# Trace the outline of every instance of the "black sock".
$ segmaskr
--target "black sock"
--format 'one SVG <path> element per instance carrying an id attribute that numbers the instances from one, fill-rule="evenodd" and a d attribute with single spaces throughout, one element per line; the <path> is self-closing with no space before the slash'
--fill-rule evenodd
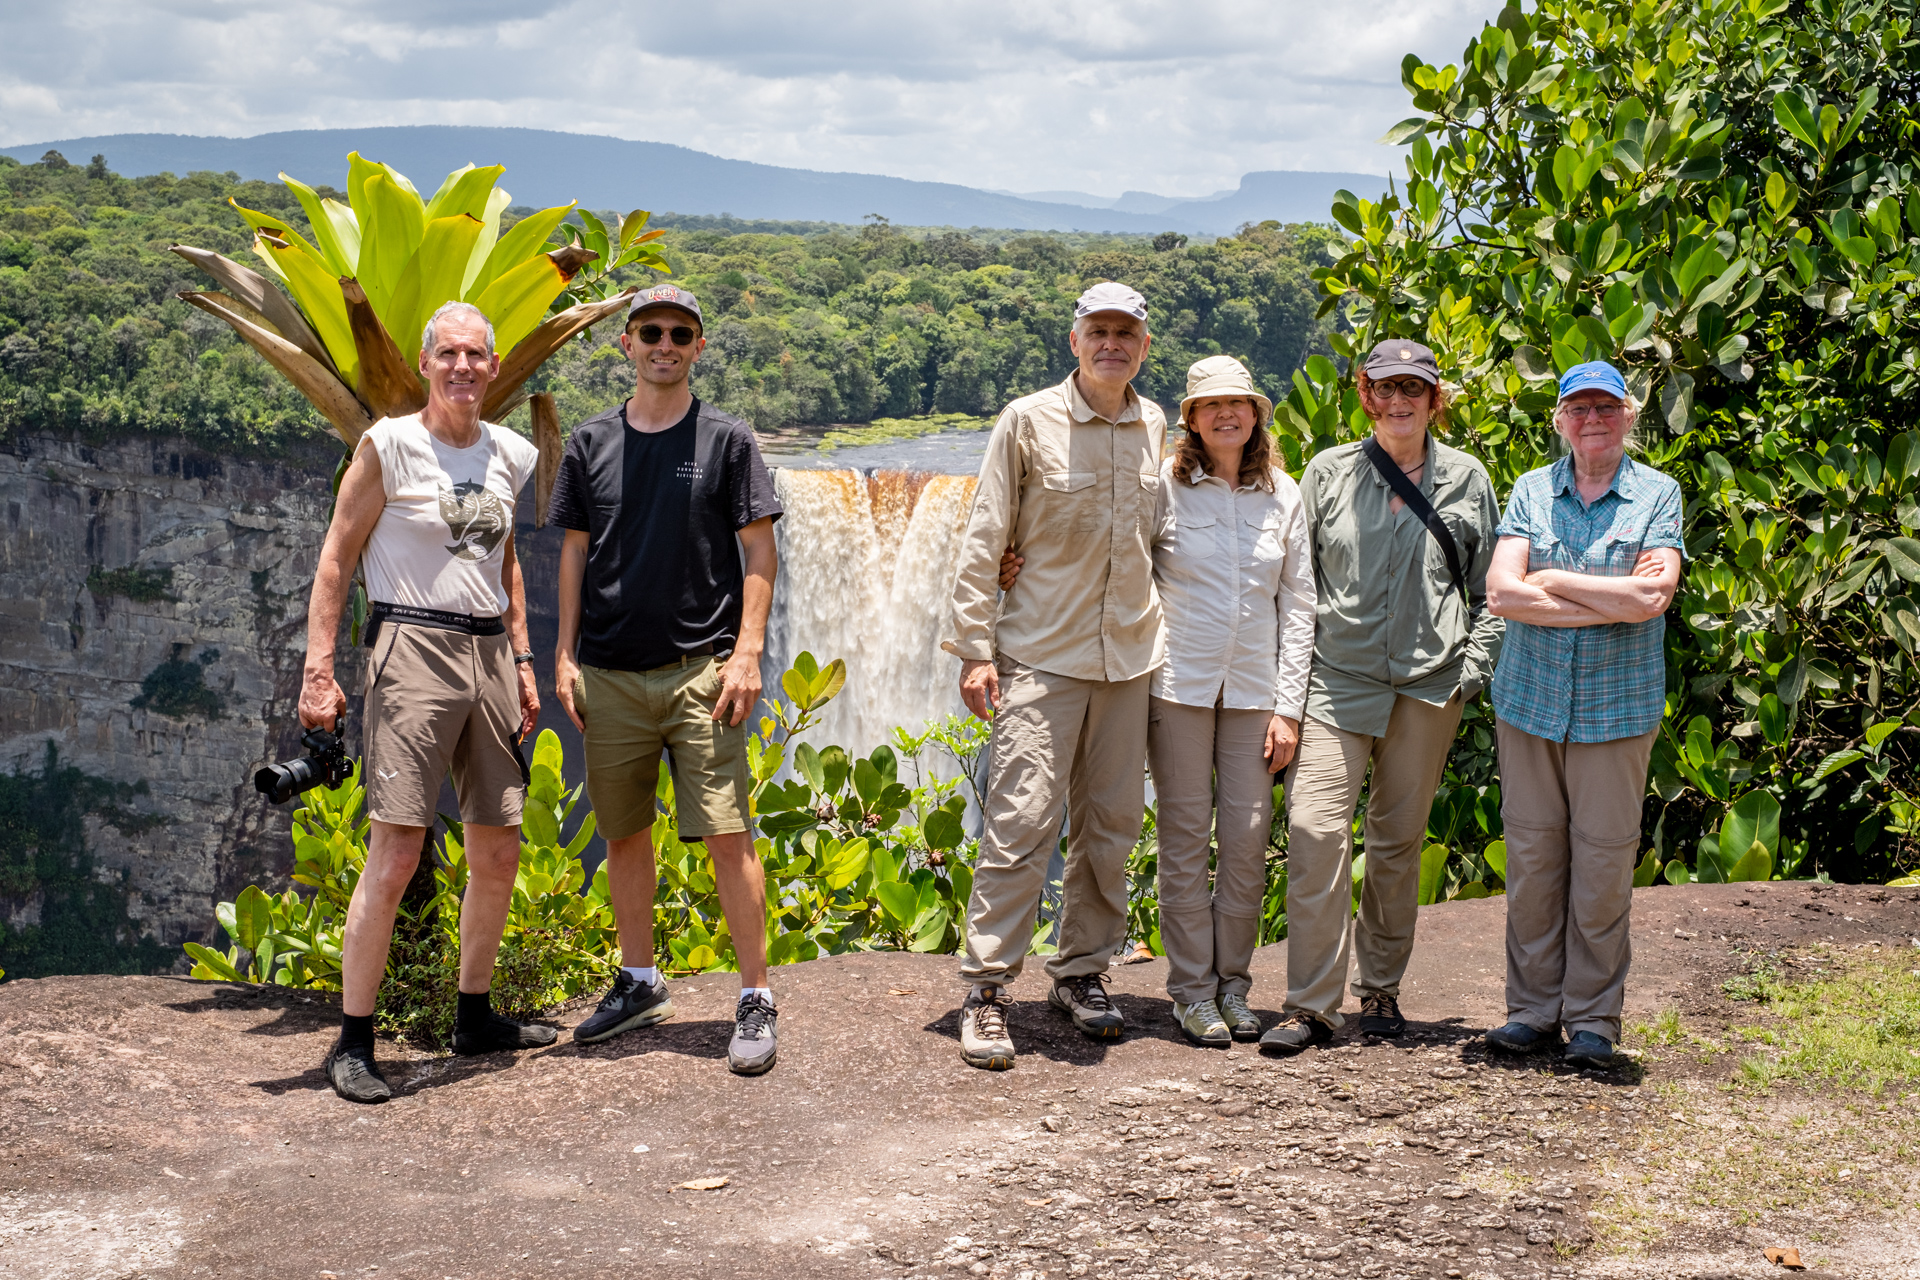
<path id="1" fill-rule="evenodd" d="M 363 1016 L 347 1015 L 343 1014 L 338 1044 L 341 1049 L 359 1048 L 371 1051 L 374 1046 L 373 1016 L 369 1015 Z"/>
<path id="2" fill-rule="evenodd" d="M 474 994 L 459 991 L 457 995 L 456 1017 L 455 1022 L 456 1027 L 477 1028 L 485 1025 L 491 1015 L 490 992 Z"/>

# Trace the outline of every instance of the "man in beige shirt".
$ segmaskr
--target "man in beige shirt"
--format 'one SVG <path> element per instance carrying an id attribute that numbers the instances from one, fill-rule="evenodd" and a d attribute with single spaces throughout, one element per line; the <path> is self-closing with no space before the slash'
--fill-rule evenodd
<path id="1" fill-rule="evenodd" d="M 954 637 L 942 646 L 962 659 L 961 695 L 974 714 L 993 721 L 984 830 L 969 906 L 962 978 L 972 986 L 961 1014 L 962 1057 L 971 1065 L 1000 1070 L 1014 1065 L 1005 989 L 1018 975 L 1029 948 L 1064 803 L 1071 823 L 1048 1000 L 1090 1038 L 1118 1039 L 1125 1023 L 1105 991 L 1107 966 L 1126 935 L 1128 855 L 1138 839 L 1143 808 L 1149 673 L 1165 658 L 1164 623 L 1153 581 L 1151 545 L 1166 424 L 1163 412 L 1130 388 L 1150 347 L 1145 298 L 1129 287 L 1109 282 L 1092 286 L 1077 302 L 1071 341 L 1080 366 L 1064 383 L 1009 404 L 992 430 L 965 538 L 955 588 Z M 1002 598 L 997 590 L 1001 556 L 1008 548 L 1029 562 L 1015 589 Z"/>

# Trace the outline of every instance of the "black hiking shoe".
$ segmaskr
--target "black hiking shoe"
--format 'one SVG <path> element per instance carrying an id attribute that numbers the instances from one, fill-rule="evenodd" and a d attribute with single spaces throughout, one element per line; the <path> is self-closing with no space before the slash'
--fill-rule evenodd
<path id="1" fill-rule="evenodd" d="M 1050 988 L 1048 998 L 1050 1004 L 1068 1014 L 1076 1027 L 1090 1039 L 1119 1039 L 1124 1032 L 1124 1018 L 1107 993 L 1105 987 L 1108 977 L 1104 972 L 1059 980 Z"/>
<path id="2" fill-rule="evenodd" d="M 742 998 L 736 1008 L 736 1029 L 729 1043 L 728 1066 L 733 1073 L 745 1076 L 756 1076 L 766 1073 L 775 1065 L 777 1053 L 777 1007 L 762 995 L 754 994 Z"/>
<path id="3" fill-rule="evenodd" d="M 1334 1031 L 1328 1024 L 1310 1015 L 1297 1013 L 1289 1016 L 1263 1034 L 1258 1043 L 1263 1052 L 1291 1053 L 1300 1051 L 1312 1045 L 1323 1045 L 1330 1042 Z"/>
<path id="4" fill-rule="evenodd" d="M 495 1012 L 478 1028 L 456 1026 L 452 1038 L 452 1050 L 455 1055 L 469 1056 L 542 1047 L 553 1044 L 557 1039 L 557 1031 L 553 1028 L 537 1024 L 518 1022 Z"/>
<path id="5" fill-rule="evenodd" d="M 1559 1052 L 1562 1047 L 1558 1030 L 1542 1031 L 1516 1020 L 1488 1032 L 1485 1038 L 1489 1046 L 1507 1053 L 1523 1055 L 1544 1052 Z"/>
<path id="6" fill-rule="evenodd" d="M 1603 1069 L 1615 1065 L 1616 1055 L 1612 1043 L 1597 1033 L 1582 1031 L 1574 1034 L 1564 1050 L 1564 1060 L 1571 1063 Z"/>
<path id="7" fill-rule="evenodd" d="M 365 1104 L 379 1104 L 391 1099 L 393 1090 L 376 1065 L 371 1047 L 343 1047 L 336 1043 L 323 1061 L 323 1068 L 336 1094 L 344 1100 Z"/>
<path id="8" fill-rule="evenodd" d="M 1380 1038 L 1398 1038 L 1406 1032 L 1407 1023 L 1400 1010 L 1395 997 L 1379 993 L 1369 994 L 1362 1002 L 1359 1023 L 1362 1035 Z"/>
<path id="9" fill-rule="evenodd" d="M 600 1002 L 594 1014 L 575 1027 L 572 1038 L 577 1043 L 597 1043 L 630 1030 L 650 1025 L 670 1017 L 674 1011 L 664 980 L 657 979 L 645 987 L 623 969 L 616 977 L 612 987 Z"/>

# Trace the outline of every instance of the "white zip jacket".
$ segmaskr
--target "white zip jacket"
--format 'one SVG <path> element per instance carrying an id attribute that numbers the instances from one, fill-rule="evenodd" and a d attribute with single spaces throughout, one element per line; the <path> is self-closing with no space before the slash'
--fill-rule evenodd
<path id="1" fill-rule="evenodd" d="M 1273 469 L 1274 491 L 1236 486 L 1197 468 L 1186 483 L 1173 477 L 1174 457 L 1163 460 L 1153 544 L 1155 581 L 1168 626 L 1167 659 L 1154 675 L 1151 693 L 1160 699 L 1190 706 L 1266 710 L 1298 721 L 1303 714 L 1314 639 L 1317 600 L 1308 529 L 1298 485 L 1283 472 Z"/>

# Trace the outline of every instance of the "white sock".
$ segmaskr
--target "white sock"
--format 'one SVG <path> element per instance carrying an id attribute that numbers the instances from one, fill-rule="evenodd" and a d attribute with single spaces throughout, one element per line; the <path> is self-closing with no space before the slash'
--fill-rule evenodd
<path id="1" fill-rule="evenodd" d="M 628 966 L 623 966 L 623 971 L 641 985 L 650 987 L 658 981 L 658 966 L 643 968 Z"/>
<path id="2" fill-rule="evenodd" d="M 767 987 L 742 987 L 739 999 L 744 1000 L 751 996 L 759 996 L 769 1004 L 774 1004 L 773 991 Z"/>

